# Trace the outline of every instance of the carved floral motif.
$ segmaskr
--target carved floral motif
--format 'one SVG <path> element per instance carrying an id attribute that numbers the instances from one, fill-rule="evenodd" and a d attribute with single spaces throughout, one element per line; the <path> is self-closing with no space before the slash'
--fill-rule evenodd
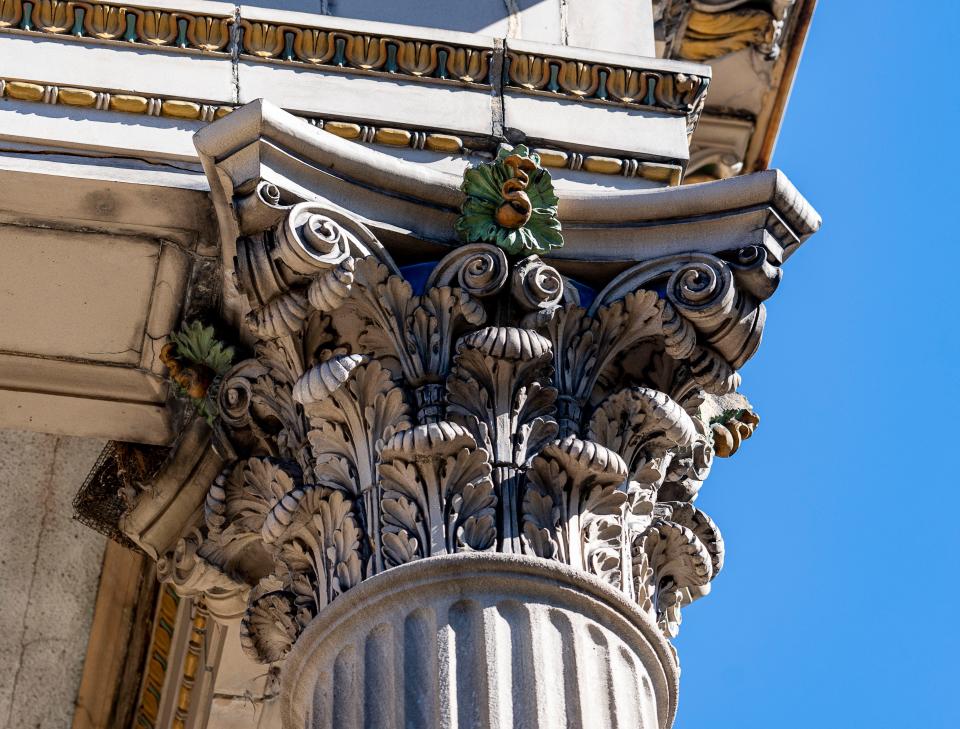
<path id="1" fill-rule="evenodd" d="M 161 348 L 160 358 L 168 371 L 175 390 L 179 394 L 190 398 L 200 414 L 212 421 L 216 414 L 215 402 L 210 396 L 218 380 L 230 366 L 235 352 L 216 339 L 213 327 L 204 327 L 198 320 L 182 326 L 181 331 L 170 334 L 170 341 Z"/>

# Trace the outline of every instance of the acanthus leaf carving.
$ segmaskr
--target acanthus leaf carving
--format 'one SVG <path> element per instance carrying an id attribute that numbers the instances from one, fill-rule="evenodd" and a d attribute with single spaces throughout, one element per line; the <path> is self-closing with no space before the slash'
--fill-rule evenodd
<path id="1" fill-rule="evenodd" d="M 294 576 L 302 575 L 313 590 L 312 601 L 318 610 L 338 596 L 362 581 L 361 548 L 361 532 L 356 520 L 353 503 L 342 491 L 316 484 L 308 484 L 291 490 L 275 503 L 265 520 L 263 530 L 264 542 L 280 549 L 279 559 L 287 566 L 291 584 L 296 582 Z M 288 544 L 294 545 L 294 549 L 281 549 Z"/>
<path id="2" fill-rule="evenodd" d="M 365 358 L 357 355 L 340 355 L 314 367 L 297 382 L 296 394 L 310 424 L 309 440 L 314 474 L 319 481 L 326 482 L 356 498 L 362 506 L 359 520 L 365 532 L 368 549 L 373 558 L 367 569 L 374 573 L 383 569 L 380 545 L 380 496 L 376 472 L 380 449 L 395 433 L 410 428 L 409 408 L 403 394 L 390 377 L 390 373 L 375 360 L 365 364 Z"/>
<path id="3" fill-rule="evenodd" d="M 569 304 L 558 311 L 547 327 L 555 346 L 554 351 L 555 380 L 559 396 L 560 433 L 566 435 L 580 431 L 583 410 L 591 397 L 599 379 L 613 366 L 617 356 L 645 339 L 661 335 L 662 303 L 655 292 L 639 290 L 598 309 L 593 317 L 587 311 L 577 305 Z"/>
<path id="4" fill-rule="evenodd" d="M 465 549 L 480 551 L 489 549 L 495 545 L 495 497 L 488 452 L 478 447 L 474 438 L 466 429 L 455 423 L 443 421 L 415 427 L 397 434 L 383 446 L 379 471 L 381 477 L 384 541 L 390 538 L 391 546 L 388 562 L 393 565 L 416 558 L 452 553 Z"/>
<path id="5" fill-rule="evenodd" d="M 334 316 L 335 325 L 353 348 L 370 353 L 382 360 L 398 378 L 402 378 L 416 388 L 440 384 L 449 368 L 452 340 L 457 327 L 463 324 L 474 326 L 482 324 L 486 315 L 478 300 L 463 289 L 445 286 L 429 288 L 423 296 L 415 296 L 409 283 L 372 257 L 357 261 L 354 276 L 354 291 Z M 426 397 L 427 410 L 432 418 L 439 419 L 441 414 L 430 399 Z"/>
<path id="6" fill-rule="evenodd" d="M 557 433 L 553 416 L 555 389 L 542 385 L 539 379 L 547 370 L 552 348 L 549 340 L 532 330 L 510 327 L 487 327 L 465 336 L 458 342 L 454 368 L 447 383 L 449 417 L 464 426 L 490 455 L 494 468 L 494 478 L 499 496 L 499 512 L 498 517 L 500 550 L 514 552 L 520 551 L 519 497 L 522 486 L 521 469 L 531 456 Z"/>
<path id="7" fill-rule="evenodd" d="M 528 550 L 538 556 L 556 558 L 619 586 L 621 578 L 621 548 L 623 507 L 626 502 L 625 481 L 628 469 L 622 458 L 614 452 L 596 443 L 569 436 L 546 446 L 533 460 L 527 474 L 528 485 L 523 502 L 524 533 Z"/>
<path id="8" fill-rule="evenodd" d="M 631 478 L 656 489 L 662 484 L 671 461 L 678 448 L 692 446 L 697 436 L 696 427 L 690 415 L 666 394 L 649 388 L 635 387 L 618 392 L 606 400 L 595 410 L 588 429 L 589 437 L 621 454 L 628 464 Z"/>
<path id="9" fill-rule="evenodd" d="M 634 566 L 635 593 L 643 596 L 641 601 L 650 604 L 655 609 L 657 621 L 664 633 L 673 638 L 678 634 L 684 590 L 706 585 L 713 576 L 711 557 L 707 548 L 690 529 L 670 521 L 656 519 L 652 525 L 633 539 L 632 554 Z"/>
<path id="10" fill-rule="evenodd" d="M 372 232 L 338 208 L 310 202 L 285 207 L 266 187 L 258 186 L 237 251 L 237 283 L 249 306 L 246 340 L 253 352 L 223 373 L 216 394 L 216 435 L 233 456 L 207 491 L 202 522 L 165 565 L 165 576 L 182 590 L 247 595 L 242 641 L 262 661 L 280 660 L 319 610 L 364 580 L 399 564 L 455 552 L 497 550 L 562 561 L 624 591 L 674 636 L 682 606 L 705 593 L 723 561 L 722 539 L 710 519 L 692 505 L 716 455 L 732 455 L 758 421 L 741 395 L 736 368 L 752 354 L 765 318 L 761 302 L 773 291 L 781 273 L 763 250 L 748 247 L 718 255 L 689 253 L 640 263 L 613 278 L 588 306 L 580 306 L 576 285 L 536 254 L 521 258 L 487 242 L 469 243 L 447 253 L 425 277 L 397 267 Z"/>
<path id="11" fill-rule="evenodd" d="M 251 596 L 248 608 L 241 623 L 240 634 L 241 645 L 246 653 L 257 661 L 264 663 L 271 663 L 285 658 L 303 629 L 303 625 L 298 621 L 294 595 L 283 590 L 277 580 L 276 584 L 259 586 Z"/>

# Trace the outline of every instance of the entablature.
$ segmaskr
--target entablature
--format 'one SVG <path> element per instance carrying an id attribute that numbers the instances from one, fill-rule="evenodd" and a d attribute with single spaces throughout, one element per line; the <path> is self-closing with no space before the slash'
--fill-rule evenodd
<path id="1" fill-rule="evenodd" d="M 696 125 L 710 80 L 710 68 L 698 64 L 504 37 L 348 19 L 214 3 L 156 7 L 49 0 L 39 3 L 9 0 L 0 19 L 1 96 L 20 102 L 54 104 L 78 116 L 96 118 L 107 112 L 175 120 L 177 124 L 211 121 L 250 101 L 264 97 L 297 114 L 336 125 L 371 127 L 374 140 L 392 146 L 422 148 L 431 135 L 454 136 L 438 144 L 440 153 L 490 152 L 504 138 L 553 149 L 553 166 L 634 176 L 639 161 L 684 166 L 688 157 L 688 135 Z"/>
<path id="2" fill-rule="evenodd" d="M 544 147 L 547 166 L 593 175 L 622 175 L 660 184 L 677 184 L 685 168 L 692 182 L 717 179 L 767 167 L 815 3 L 811 0 L 660 0 L 625 11 L 617 2 L 598 8 L 570 0 L 548 22 L 549 3 L 504 14 L 500 22 L 478 22 L 493 10 L 479 3 L 453 7 L 442 18 L 399 3 L 388 17 L 412 23 L 404 25 L 214 2 L 91 3 L 72 0 L 7 0 L 0 15 L 0 97 L 13 103 L 0 105 L 0 136 L 16 139 L 19 124 L 2 107 L 35 114 L 37 103 L 58 108 L 40 111 L 38 137 L 50 144 L 116 151 L 114 143 L 143 144 L 147 157 L 193 159 L 188 137 L 200 126 L 262 96 L 347 138 L 370 142 L 409 156 L 409 150 L 435 152 L 434 158 L 490 151 L 502 139 Z M 701 120 L 688 154 L 680 126 L 670 121 L 679 113 L 686 116 L 688 132 Z M 364 4 L 342 2 L 324 12 L 365 17 Z M 129 131 L 129 113 L 154 129 L 151 140 Z M 118 135 L 93 133 L 81 120 L 117 126 Z M 644 26 L 650 16 L 656 23 L 656 46 L 633 25 Z M 671 174 L 647 173 L 643 163 L 674 165 Z"/>

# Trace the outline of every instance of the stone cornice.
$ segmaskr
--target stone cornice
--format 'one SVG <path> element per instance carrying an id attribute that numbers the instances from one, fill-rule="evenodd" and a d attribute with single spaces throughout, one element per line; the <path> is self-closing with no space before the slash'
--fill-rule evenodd
<path id="1" fill-rule="evenodd" d="M 243 17 L 246 7 L 233 16 L 72 0 L 1 0 L 0 5 L 0 32 L 47 36 L 86 42 L 115 44 L 186 53 L 193 52 L 256 63 L 268 63 L 402 78 L 406 81 L 501 89 L 515 93 L 574 99 L 585 103 L 649 109 L 687 117 L 690 130 L 696 125 L 709 83 L 709 67 L 628 56 L 596 59 L 604 53 L 578 53 L 577 49 L 537 44 L 511 42 L 505 52 L 503 42 L 481 36 L 440 32 L 423 28 L 342 20 L 322 16 L 322 24 L 271 20 L 288 14 L 252 10 L 254 16 Z M 312 16 L 295 15 L 305 21 Z"/>
<path id="2" fill-rule="evenodd" d="M 232 112 L 235 107 L 197 99 L 147 95 L 131 91 L 106 90 L 30 80 L 0 78 L 0 99 L 55 105 L 201 122 L 205 123 L 219 119 Z M 461 156 L 473 154 L 474 150 L 467 148 L 462 137 L 444 132 L 369 124 L 359 121 L 327 119 L 311 116 L 305 118 L 309 123 L 338 137 L 360 143 L 403 148 L 420 149 Z M 648 161 L 611 154 L 586 154 L 576 151 L 542 147 L 537 149 L 546 167 L 561 169 L 582 170 L 595 174 L 637 177 L 660 183 L 679 185 L 682 170 L 681 165 Z"/>
<path id="3" fill-rule="evenodd" d="M 412 163 L 320 133 L 268 102 L 254 102 L 235 112 L 221 122 L 197 133 L 196 144 L 206 168 L 220 168 L 220 178 L 233 188 L 226 195 L 249 194 L 249 182 L 262 173 L 297 197 L 306 189 L 352 211 L 388 241 L 402 230 L 420 241 L 445 247 L 462 199 L 458 176 Z M 783 261 L 819 227 L 820 218 L 782 173 L 774 171 L 714 183 L 662 190 L 606 191 L 567 190 L 561 197 L 558 211 L 567 231 L 567 244 L 556 253 L 557 264 L 588 278 L 605 266 L 620 269 L 636 259 L 638 247 L 663 255 L 695 250 L 718 251 L 750 243 L 767 246 L 773 259 Z M 222 210 L 221 230 L 231 229 L 233 212 Z"/>

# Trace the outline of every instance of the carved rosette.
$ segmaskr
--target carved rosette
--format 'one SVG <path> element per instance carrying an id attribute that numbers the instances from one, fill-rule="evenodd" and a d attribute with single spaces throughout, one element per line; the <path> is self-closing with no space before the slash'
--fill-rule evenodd
<path id="1" fill-rule="evenodd" d="M 317 614 L 357 585 L 399 565 L 460 553 L 501 552 L 560 563 L 616 589 L 668 637 L 676 634 L 682 607 L 706 593 L 723 563 L 722 539 L 714 523 L 692 504 L 716 456 L 731 456 L 758 423 L 746 400 L 737 393 L 738 369 L 757 349 L 764 322 L 763 301 L 774 292 L 781 272 L 763 249 L 751 247 L 718 255 L 687 254 L 641 262 L 612 279 L 585 307 L 575 284 L 537 255 L 513 254 L 489 243 L 461 244 L 436 263 L 424 282 L 409 281 L 371 231 L 339 209 L 312 202 L 283 207 L 273 186 L 262 184 L 236 207 L 244 213 L 236 261 L 239 288 L 248 300 L 249 357 L 237 356 L 216 390 L 214 441 L 229 465 L 208 489 L 203 522 L 163 563 L 162 575 L 183 590 L 245 600 L 242 645 L 255 659 L 269 663 L 285 657 Z"/>

